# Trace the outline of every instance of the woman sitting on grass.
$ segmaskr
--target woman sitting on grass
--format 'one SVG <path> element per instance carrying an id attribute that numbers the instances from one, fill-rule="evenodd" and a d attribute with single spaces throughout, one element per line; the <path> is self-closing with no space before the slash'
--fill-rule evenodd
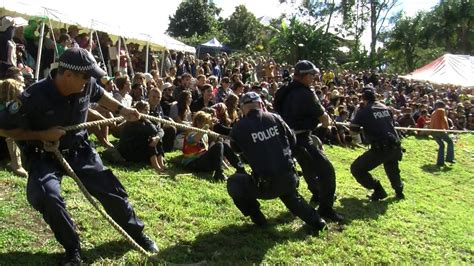
<path id="1" fill-rule="evenodd" d="M 210 148 L 209 146 L 208 135 L 203 133 L 198 132 L 188 131 L 185 135 L 183 147 L 183 158 L 182 162 L 184 166 L 192 171 L 201 172 L 214 171 L 213 179 L 217 181 L 223 181 L 227 179 L 223 172 L 223 166 L 224 156 L 239 173 L 244 173 L 245 169 L 236 154 L 232 150 L 228 144 L 224 143 L 220 140 L 216 141 Z M 198 111 L 193 118 L 193 127 L 200 128 L 206 130 L 212 126 L 212 116 L 204 111 Z"/>
<path id="2" fill-rule="evenodd" d="M 149 162 L 157 173 L 159 173 L 166 168 L 164 161 L 164 153 L 161 140 L 164 134 L 164 132 L 162 128 L 154 124 L 148 120 L 143 118 L 133 122 L 126 122 L 121 131 L 121 135 L 118 149 L 120 153 L 127 161 L 134 162 Z M 136 103 L 135 108 L 141 113 L 148 114 L 149 110 L 149 104 L 143 100 Z"/>

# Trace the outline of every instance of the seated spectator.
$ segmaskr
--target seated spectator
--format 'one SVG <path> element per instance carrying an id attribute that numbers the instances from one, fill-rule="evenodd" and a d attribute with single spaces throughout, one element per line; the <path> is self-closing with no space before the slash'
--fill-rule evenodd
<path id="1" fill-rule="evenodd" d="M 192 114 L 190 108 L 191 101 L 192 99 L 191 92 L 185 90 L 180 93 L 180 94 L 177 101 L 172 104 L 170 108 L 170 118 L 172 118 L 175 122 L 180 123 L 191 124 L 192 122 Z"/>
<path id="2" fill-rule="evenodd" d="M 131 88 L 131 84 L 130 80 L 127 76 L 124 76 L 116 78 L 115 82 L 117 86 L 118 91 L 114 92 L 113 97 L 118 101 L 125 107 L 131 107 L 132 105 L 133 99 L 130 95 Z"/>
<path id="3" fill-rule="evenodd" d="M 122 128 L 118 149 L 123 158 L 131 162 L 143 162 L 150 163 L 154 170 L 159 173 L 164 169 L 166 169 L 164 161 L 164 154 L 162 142 L 162 138 L 164 134 L 163 130 L 158 125 L 154 124 L 148 120 L 143 118 L 133 122 L 127 121 Z M 148 114 L 149 106 L 147 102 L 143 101 L 136 102 L 135 108 L 141 113 Z"/>
<path id="4" fill-rule="evenodd" d="M 197 99 L 192 102 L 191 107 L 190 107 L 192 112 L 194 113 L 201 110 L 205 107 L 210 107 L 214 104 L 212 90 L 212 86 L 209 84 L 204 84 L 201 88 L 201 94 Z"/>
<path id="5" fill-rule="evenodd" d="M 145 96 L 145 91 L 146 87 L 140 83 L 136 83 L 132 85 L 130 94 L 134 103 L 141 101 L 145 99 L 144 94 Z"/>
<path id="6" fill-rule="evenodd" d="M 162 108 L 160 104 L 161 99 L 162 95 L 160 90 L 156 88 L 152 88 L 149 92 L 148 102 L 150 106 L 150 115 L 163 119 L 172 120 L 172 119 L 164 115 Z M 175 127 L 171 125 L 164 124 L 162 127 L 164 131 L 163 142 L 163 149 L 166 153 L 172 151 L 177 131 Z"/>
<path id="7" fill-rule="evenodd" d="M 232 126 L 240 117 L 238 105 L 239 101 L 239 97 L 235 94 L 231 94 L 226 98 L 225 103 L 225 104 L 227 108 L 227 113 L 230 120 L 230 125 Z"/>
<path id="8" fill-rule="evenodd" d="M 212 107 L 215 111 L 215 113 L 217 120 L 215 124 L 213 125 L 212 129 L 213 131 L 222 135 L 229 135 L 232 128 L 231 126 L 231 122 L 228 116 L 227 109 L 226 105 L 223 103 L 219 103 L 212 106 Z"/>
<path id="9" fill-rule="evenodd" d="M 171 105 L 175 102 L 175 98 L 173 94 L 174 89 L 172 84 L 168 82 L 163 83 L 162 98 L 160 102 L 161 108 L 162 106 L 163 113 L 165 116 L 169 116 L 170 112 Z"/>
<path id="10" fill-rule="evenodd" d="M 229 145 L 220 141 L 215 142 L 210 148 L 209 146 L 208 139 L 208 135 L 203 133 L 188 131 L 185 135 L 183 147 L 183 158 L 182 162 L 185 167 L 193 171 L 200 172 L 214 171 L 213 179 L 217 181 L 223 181 L 227 179 L 223 172 L 224 157 L 240 172 L 245 171 L 243 166 L 238 157 L 232 150 Z M 212 125 L 212 119 L 211 115 L 202 111 L 200 111 L 195 114 L 193 121 L 193 127 L 200 128 L 206 130 Z"/>

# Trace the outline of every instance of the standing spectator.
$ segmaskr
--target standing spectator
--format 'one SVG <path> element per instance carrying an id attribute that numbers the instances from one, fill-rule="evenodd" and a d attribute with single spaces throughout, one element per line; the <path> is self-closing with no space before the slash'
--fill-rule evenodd
<path id="1" fill-rule="evenodd" d="M 437 158 L 437 166 L 445 166 L 445 161 L 451 163 L 455 163 L 454 156 L 454 145 L 452 140 L 446 132 L 432 132 L 432 135 L 439 146 Z M 431 121 L 431 125 L 430 123 L 432 129 L 440 129 L 445 130 L 449 129 L 448 123 L 445 111 L 445 104 L 442 100 L 435 103 L 435 110 L 432 114 Z M 445 148 L 444 142 L 446 142 L 447 146 L 446 161 L 445 158 Z"/>

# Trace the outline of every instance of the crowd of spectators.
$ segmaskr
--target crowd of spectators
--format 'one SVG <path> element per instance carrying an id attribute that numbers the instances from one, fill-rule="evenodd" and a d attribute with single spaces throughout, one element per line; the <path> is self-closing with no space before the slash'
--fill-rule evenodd
<path id="1" fill-rule="evenodd" d="M 239 98 L 244 92 L 253 91 L 261 95 L 267 109 L 272 112 L 273 100 L 276 91 L 290 81 L 294 70 L 291 65 L 277 63 L 272 57 L 262 56 L 233 56 L 223 52 L 213 56 L 206 54 L 201 58 L 178 51 L 166 51 L 162 54 L 150 53 L 148 69 L 145 65 L 145 49 L 136 44 L 121 45 L 119 52 L 117 42 L 113 43 L 110 37 L 105 33 L 99 33 L 90 40 L 91 35 L 74 26 L 51 30 L 46 27 L 40 70 L 40 77 L 47 77 L 50 65 L 66 49 L 77 46 L 90 50 L 111 74 L 100 81 L 105 90 L 125 106 L 129 107 L 139 105 L 150 114 L 192 126 L 194 114 L 203 111 L 212 115 L 213 122 L 210 128 L 221 134 L 229 134 L 231 127 L 241 116 L 238 104 Z M 375 88 L 378 100 L 389 106 L 399 126 L 425 128 L 430 126 L 430 114 L 434 111 L 436 102 L 444 101 L 450 129 L 474 130 L 474 92 L 472 88 L 465 88 L 448 85 L 436 85 L 425 82 L 403 80 L 394 75 L 366 71 L 336 70 L 336 65 L 334 69 L 322 69 L 312 84 L 314 91 L 332 119 L 333 123 L 331 128 L 317 128 L 314 133 L 325 143 L 348 146 L 361 141 L 360 136 L 354 135 L 343 125 L 335 122 L 350 122 L 360 105 L 362 88 L 368 86 Z M 2 79 L 11 78 L 20 80 L 27 86 L 33 79 L 33 69 L 37 66 L 34 62 L 37 56 L 39 24 L 37 19 L 31 18 L 27 26 L 14 28 L 12 32 L 7 31 L 1 32 L 1 71 Z M 175 148 L 182 149 L 185 138 L 189 132 L 167 126 L 155 128 L 143 120 L 140 124 L 149 126 L 152 134 L 157 133 L 164 144 L 157 149 L 150 147 L 149 155 L 155 158 L 152 162 L 157 170 L 166 167 L 161 160 L 163 153 Z M 107 129 L 95 131 L 101 144 L 109 148 L 114 146 L 107 140 L 109 132 L 120 139 L 123 127 L 118 125 Z M 98 108 L 96 115 L 97 119 L 113 117 L 113 113 Z M 154 135 L 146 138 L 158 143 Z"/>

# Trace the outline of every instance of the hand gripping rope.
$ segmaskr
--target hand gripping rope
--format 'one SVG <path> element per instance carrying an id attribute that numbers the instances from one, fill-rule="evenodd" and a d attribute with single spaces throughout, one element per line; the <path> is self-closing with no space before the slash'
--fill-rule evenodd
<path id="1" fill-rule="evenodd" d="M 76 183 L 86 198 L 92 205 L 112 226 L 116 230 L 139 252 L 147 257 L 151 257 L 152 254 L 143 249 L 140 245 L 137 244 L 133 238 L 129 236 L 127 232 L 119 225 L 101 208 L 97 202 L 87 190 L 81 181 L 59 150 L 59 142 L 43 142 L 44 150 L 53 153 L 64 168 L 66 172 Z M 181 129 L 195 131 L 208 134 L 214 137 L 228 138 L 227 136 L 216 133 L 212 131 L 196 128 L 182 124 L 148 115 L 143 115 L 142 113 L 141 117 L 157 122 L 174 126 Z M 124 121 L 123 116 L 114 118 L 83 123 L 71 126 L 67 126 L 63 128 L 66 131 L 77 130 L 79 129 L 111 124 Z"/>

